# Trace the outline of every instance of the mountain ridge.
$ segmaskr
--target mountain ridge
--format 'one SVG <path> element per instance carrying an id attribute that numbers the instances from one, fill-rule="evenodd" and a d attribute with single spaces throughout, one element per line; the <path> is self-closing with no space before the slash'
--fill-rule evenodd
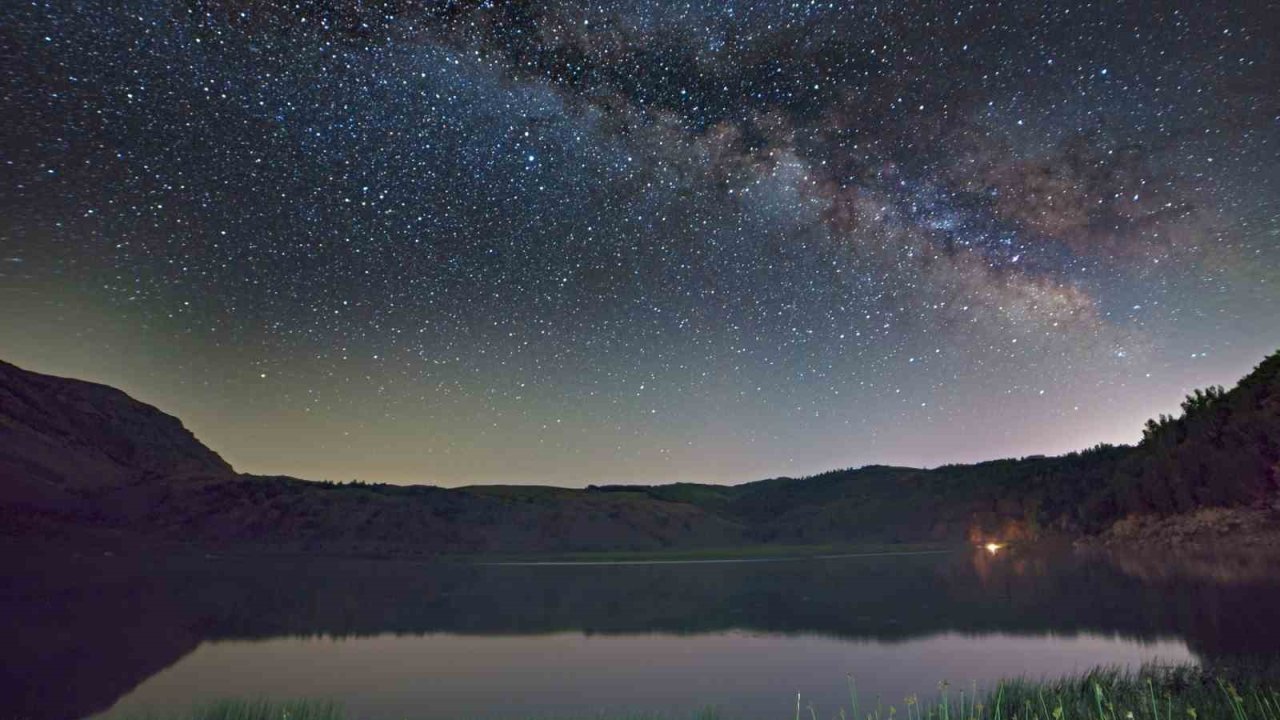
<path id="1" fill-rule="evenodd" d="M 771 478 L 735 485 L 592 485 L 585 488 L 483 485 L 449 489 L 426 485 L 348 484 L 240 474 L 173 417 L 108 386 L 35 373 L 0 363 L 0 535 L 79 542 L 87 538 L 144 544 L 173 543 L 236 551 L 421 554 L 561 552 L 703 548 L 763 544 L 1017 540 L 1052 535 L 1077 537 L 1102 532 L 1118 519 L 1137 514 L 1165 515 L 1208 507 L 1268 506 L 1280 485 L 1280 351 L 1267 358 L 1230 392 L 1216 387 L 1187 396 L 1182 417 L 1152 420 L 1137 446 L 1106 446 L 1054 457 L 1035 456 L 925 469 L 879 465 L 831 471 L 804 478 Z"/>

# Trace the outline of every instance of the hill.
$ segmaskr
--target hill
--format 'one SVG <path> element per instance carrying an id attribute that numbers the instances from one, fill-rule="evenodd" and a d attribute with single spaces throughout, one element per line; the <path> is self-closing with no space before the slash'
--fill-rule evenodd
<path id="1" fill-rule="evenodd" d="M 0 515 L 9 534 L 31 526 L 47 524 L 74 524 L 98 512 L 97 499 L 102 495 L 145 481 L 176 482 L 196 476 L 228 478 L 236 475 L 230 465 L 196 439 L 177 419 L 131 398 L 121 391 L 104 385 L 37 374 L 0 361 Z"/>
<path id="2" fill-rule="evenodd" d="M 356 483 L 341 484 L 239 474 L 169 415 L 106 386 L 37 374 L 0 362 L 0 535 L 72 543 L 182 544 L 241 551 L 426 554 L 556 552 L 724 547 L 751 544 L 1014 540 L 1052 534 L 1072 536 L 1099 533 L 1129 515 L 1169 516 L 1208 507 L 1271 507 L 1280 484 L 1280 353 L 1275 353 L 1230 391 L 1217 387 L 1188 396 L 1181 417 L 1152 419 L 1138 446 L 1103 446 L 1058 457 L 1036 457 L 925 469 L 873 466 L 829 472 L 806 478 L 777 478 L 737 485 L 592 486 L 582 490 L 549 487 L 479 486 L 452 489 Z"/>

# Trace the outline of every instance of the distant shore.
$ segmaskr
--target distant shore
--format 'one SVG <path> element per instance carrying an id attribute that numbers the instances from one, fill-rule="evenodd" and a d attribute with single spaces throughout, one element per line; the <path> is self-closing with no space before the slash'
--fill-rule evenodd
<path id="1" fill-rule="evenodd" d="M 903 543 L 896 544 L 747 545 L 731 547 L 657 550 L 613 551 L 599 551 L 568 553 L 500 554 L 458 555 L 445 558 L 454 561 L 491 565 L 604 564 L 678 562 L 769 561 L 777 560 L 828 559 L 840 557 L 933 554 L 957 551 L 969 548 L 969 544 L 955 543 Z"/>

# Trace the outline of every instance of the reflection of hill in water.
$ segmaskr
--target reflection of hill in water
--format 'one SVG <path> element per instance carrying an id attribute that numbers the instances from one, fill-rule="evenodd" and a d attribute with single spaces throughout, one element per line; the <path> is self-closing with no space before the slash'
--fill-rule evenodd
<path id="1" fill-rule="evenodd" d="M 0 612 L 15 629 L 1 651 L 0 697 L 14 699 L 1 715 L 71 717 L 102 709 L 143 680 L 182 657 L 202 641 L 321 634 L 337 636 L 395 633 L 532 634 L 565 631 L 596 633 L 695 633 L 739 629 L 895 641 L 948 631 L 1074 634 L 1080 632 L 1112 633 L 1143 639 L 1178 636 L 1209 663 L 1243 654 L 1280 654 L 1280 580 L 1256 576 L 1228 584 L 1174 572 L 1135 574 L 1108 563 L 1070 555 L 956 555 L 737 564 L 499 567 L 424 565 L 398 561 L 169 559 L 158 563 L 103 557 L 63 563 L 26 563 L 23 572 L 6 572 L 0 586 Z"/>
<path id="2" fill-rule="evenodd" d="M 1191 581 L 1214 584 L 1253 584 L 1280 583 L 1276 577 L 1278 557 L 1273 553 L 1245 549 L 1232 552 L 1194 547 L 1164 552 L 1156 555 L 1138 550 L 1110 549 L 1089 550 L 1127 574 L 1149 583 L 1187 582 Z"/>

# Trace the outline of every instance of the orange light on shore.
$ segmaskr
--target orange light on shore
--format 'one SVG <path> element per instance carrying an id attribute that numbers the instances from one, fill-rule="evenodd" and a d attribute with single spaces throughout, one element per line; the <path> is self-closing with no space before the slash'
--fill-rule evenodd
<path id="1" fill-rule="evenodd" d="M 998 553 L 998 551 L 1002 549 L 1004 545 L 998 543 L 992 542 L 988 542 L 984 547 L 990 554 L 994 555 Z"/>

